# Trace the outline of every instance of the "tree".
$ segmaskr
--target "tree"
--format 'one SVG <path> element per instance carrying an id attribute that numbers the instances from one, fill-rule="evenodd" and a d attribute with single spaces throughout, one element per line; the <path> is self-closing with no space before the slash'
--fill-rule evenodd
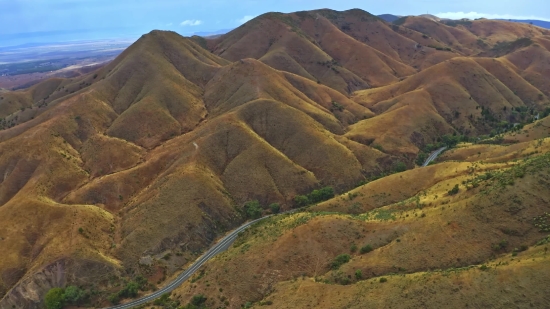
<path id="1" fill-rule="evenodd" d="M 373 247 L 369 244 L 370 245 L 366 245 L 362 247 L 361 246 L 360 253 L 362 254 L 367 253 L 373 251 Z"/>
<path id="2" fill-rule="evenodd" d="M 269 209 L 270 208 L 272 213 L 275 214 L 280 212 L 280 205 L 277 203 L 273 203 L 269 205 Z"/>
<path id="3" fill-rule="evenodd" d="M 407 168 L 405 163 L 400 161 L 397 161 L 394 165 L 393 170 L 396 172 L 402 172 L 406 170 Z"/>
<path id="4" fill-rule="evenodd" d="M 200 294 L 196 295 L 194 295 L 190 303 L 195 306 L 200 306 L 205 303 L 207 299 L 204 295 Z"/>
<path id="5" fill-rule="evenodd" d="M 331 268 L 334 269 L 338 269 L 341 265 L 346 263 L 350 261 L 351 258 L 349 254 L 341 254 L 336 257 L 331 264 Z"/>
<path id="6" fill-rule="evenodd" d="M 64 298 L 64 290 L 61 288 L 51 288 L 47 293 L 45 297 L 45 304 L 47 309 L 62 309 L 65 303 Z"/>
<path id="7" fill-rule="evenodd" d="M 310 203 L 308 197 L 304 195 L 299 195 L 294 198 L 295 205 L 299 207 L 306 206 Z"/>
<path id="8" fill-rule="evenodd" d="M 69 303 L 77 305 L 78 304 L 85 300 L 87 296 L 85 291 L 75 286 L 69 286 L 65 289 L 64 294 L 64 300 Z"/>
<path id="9" fill-rule="evenodd" d="M 262 210 L 258 201 L 256 200 L 252 201 L 246 202 L 243 208 L 245 213 L 246 217 L 254 219 L 259 218 L 260 218 L 262 214 Z"/>

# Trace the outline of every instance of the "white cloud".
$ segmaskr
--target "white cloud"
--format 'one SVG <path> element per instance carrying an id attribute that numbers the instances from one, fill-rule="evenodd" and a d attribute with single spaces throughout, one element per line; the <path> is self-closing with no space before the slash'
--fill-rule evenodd
<path id="1" fill-rule="evenodd" d="M 242 18 L 235 21 L 238 23 L 243 24 L 251 20 L 257 16 L 247 15 Z"/>
<path id="2" fill-rule="evenodd" d="M 182 26 L 197 26 L 202 24 L 203 22 L 200 20 L 186 20 L 182 22 L 179 24 Z"/>
<path id="3" fill-rule="evenodd" d="M 532 16 L 527 16 L 507 14 L 490 14 L 475 12 L 446 12 L 442 13 L 433 14 L 440 18 L 457 19 L 467 18 L 470 19 L 484 18 L 491 19 L 509 19 L 530 20 L 542 20 L 549 21 L 549 19 L 540 17 Z"/>

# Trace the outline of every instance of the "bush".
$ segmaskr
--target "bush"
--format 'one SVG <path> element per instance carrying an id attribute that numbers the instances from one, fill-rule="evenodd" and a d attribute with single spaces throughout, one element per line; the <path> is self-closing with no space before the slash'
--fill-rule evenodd
<path id="1" fill-rule="evenodd" d="M 329 187 L 324 187 L 320 189 L 313 190 L 310 194 L 306 195 L 300 195 L 295 197 L 294 200 L 296 206 L 301 207 L 320 202 L 325 201 L 334 197 L 335 193 L 332 187 L 328 186 Z"/>
<path id="2" fill-rule="evenodd" d="M 358 280 L 362 279 L 362 272 L 359 268 L 359 270 L 356 270 L 355 274 L 355 278 Z"/>
<path id="3" fill-rule="evenodd" d="M 459 185 L 457 184 L 453 187 L 454 188 L 448 191 L 448 195 L 456 195 L 459 191 Z"/>
<path id="4" fill-rule="evenodd" d="M 256 200 L 254 201 L 246 202 L 243 208 L 245 216 L 249 218 L 254 219 L 260 218 L 262 214 L 262 210 L 258 201 Z"/>
<path id="5" fill-rule="evenodd" d="M 417 156 L 415 163 L 420 166 L 423 165 L 423 164 L 427 158 L 428 157 L 427 154 L 421 151 L 420 151 Z"/>
<path id="6" fill-rule="evenodd" d="M 78 305 L 85 301 L 88 295 L 85 291 L 75 286 L 68 286 L 64 291 L 64 300 L 69 303 L 73 304 Z"/>
<path id="7" fill-rule="evenodd" d="M 205 303 L 207 299 L 204 295 L 200 294 L 196 295 L 194 295 L 190 303 L 195 306 L 200 306 Z"/>
<path id="8" fill-rule="evenodd" d="M 130 281 L 120 293 L 120 296 L 123 297 L 128 297 L 132 298 L 137 297 L 139 289 L 139 284 L 133 281 Z"/>
<path id="9" fill-rule="evenodd" d="M 45 304 L 47 309 L 62 309 L 65 303 L 64 296 L 64 290 L 61 288 L 53 288 L 49 290 L 45 296 Z"/>
<path id="10" fill-rule="evenodd" d="M 352 244 L 350 248 L 350 251 L 353 253 L 357 251 L 357 246 L 356 244 Z"/>
<path id="11" fill-rule="evenodd" d="M 382 277 L 382 278 L 379 279 L 379 282 L 383 283 L 387 282 L 387 278 Z"/>
<path id="12" fill-rule="evenodd" d="M 270 208 L 272 213 L 275 214 L 279 213 L 280 211 L 280 205 L 277 203 L 273 203 L 269 205 L 269 209 Z"/>
<path id="13" fill-rule="evenodd" d="M 119 293 L 114 293 L 108 296 L 108 298 L 109 302 L 111 302 L 111 304 L 115 305 L 119 303 L 120 301 Z"/>
<path id="14" fill-rule="evenodd" d="M 393 171 L 397 173 L 404 172 L 407 168 L 406 164 L 404 162 L 398 161 L 394 163 L 393 167 Z"/>
<path id="15" fill-rule="evenodd" d="M 362 247 L 361 246 L 360 253 L 363 254 L 368 253 L 372 251 L 373 251 L 373 247 L 369 244 L 370 245 L 366 245 Z"/>
<path id="16" fill-rule="evenodd" d="M 308 197 L 304 195 L 299 195 L 294 198 L 294 203 L 295 201 L 296 206 L 301 207 L 306 206 L 310 204 Z"/>
<path id="17" fill-rule="evenodd" d="M 342 255 L 338 255 L 331 264 L 331 268 L 333 269 L 337 269 L 342 265 L 350 261 L 350 257 L 351 258 L 349 254 L 340 254 Z"/>

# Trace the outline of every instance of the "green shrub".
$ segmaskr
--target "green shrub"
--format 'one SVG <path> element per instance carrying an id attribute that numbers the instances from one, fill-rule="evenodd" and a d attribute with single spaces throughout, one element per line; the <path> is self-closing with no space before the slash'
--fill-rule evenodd
<path id="1" fill-rule="evenodd" d="M 299 195 L 294 198 L 294 203 L 295 201 L 296 206 L 301 207 L 306 206 L 310 204 L 308 197 L 304 195 Z"/>
<path id="2" fill-rule="evenodd" d="M 459 185 L 457 184 L 453 187 L 454 188 L 448 191 L 448 195 L 456 195 L 459 191 Z"/>
<path id="3" fill-rule="evenodd" d="M 405 171 L 407 168 L 406 164 L 404 162 L 398 161 L 394 163 L 393 167 L 393 171 L 397 173 Z"/>
<path id="4" fill-rule="evenodd" d="M 333 269 L 337 269 L 342 265 L 350 261 L 350 257 L 351 258 L 349 254 L 340 254 L 342 255 L 338 255 L 331 263 L 331 268 Z"/>
<path id="5" fill-rule="evenodd" d="M 378 281 L 382 283 L 387 282 L 387 278 L 382 277 L 383 278 L 378 279 L 380 280 Z"/>
<path id="6" fill-rule="evenodd" d="M 71 304 L 73 304 L 78 305 L 82 303 L 86 300 L 88 296 L 86 292 L 83 290 L 75 286 L 68 286 L 64 291 L 64 297 L 65 301 Z"/>
<path id="7" fill-rule="evenodd" d="M 114 293 L 108 296 L 109 303 L 110 301 L 111 303 L 111 304 L 115 305 L 119 303 L 120 302 L 120 298 L 119 293 Z"/>
<path id="8" fill-rule="evenodd" d="M 357 246 L 356 244 L 352 244 L 350 248 L 350 251 L 353 253 L 357 251 Z"/>
<path id="9" fill-rule="evenodd" d="M 369 244 L 367 245 L 366 245 L 362 247 L 361 246 L 360 253 L 363 254 L 368 253 L 372 251 L 373 251 L 373 247 Z"/>
<path id="10" fill-rule="evenodd" d="M 275 214 L 279 213 L 280 211 L 280 205 L 277 203 L 273 203 L 269 205 L 269 209 L 270 208 L 272 213 Z"/>
<path id="11" fill-rule="evenodd" d="M 207 299 L 204 295 L 200 294 L 196 295 L 194 295 L 190 303 L 195 306 L 199 306 L 203 305 L 206 301 Z"/>
<path id="12" fill-rule="evenodd" d="M 262 210 L 258 201 L 256 200 L 252 201 L 246 202 L 243 208 L 245 216 L 252 219 L 260 218 L 262 214 Z"/>
<path id="13" fill-rule="evenodd" d="M 334 197 L 335 194 L 333 188 L 329 186 L 330 187 L 324 187 L 320 189 L 313 190 L 310 194 L 306 195 L 299 195 L 294 198 L 294 202 L 296 206 L 301 207 L 320 202 L 325 201 L 329 199 Z"/>
<path id="14" fill-rule="evenodd" d="M 61 288 L 52 288 L 46 293 L 45 298 L 45 304 L 47 309 L 62 309 L 65 303 L 64 296 L 64 290 Z"/>
<path id="15" fill-rule="evenodd" d="M 358 270 L 356 270 L 355 274 L 355 278 L 358 280 L 362 279 L 362 272 L 359 268 Z"/>

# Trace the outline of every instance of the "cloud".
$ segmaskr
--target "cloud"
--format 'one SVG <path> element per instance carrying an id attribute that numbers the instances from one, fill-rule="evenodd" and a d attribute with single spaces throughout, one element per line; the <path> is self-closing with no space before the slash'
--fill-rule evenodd
<path id="1" fill-rule="evenodd" d="M 442 13 L 433 14 L 440 18 L 457 19 L 467 18 L 470 19 L 484 18 L 491 19 L 508 19 L 531 20 L 539 20 L 550 21 L 550 19 L 541 17 L 506 14 L 490 14 L 475 12 L 446 12 Z"/>
<path id="2" fill-rule="evenodd" d="M 243 24 L 251 20 L 257 16 L 247 15 L 245 16 L 240 19 L 236 20 L 237 23 Z"/>
<path id="3" fill-rule="evenodd" d="M 186 20 L 182 22 L 179 24 L 182 26 L 197 26 L 202 24 L 203 22 L 200 20 Z"/>

